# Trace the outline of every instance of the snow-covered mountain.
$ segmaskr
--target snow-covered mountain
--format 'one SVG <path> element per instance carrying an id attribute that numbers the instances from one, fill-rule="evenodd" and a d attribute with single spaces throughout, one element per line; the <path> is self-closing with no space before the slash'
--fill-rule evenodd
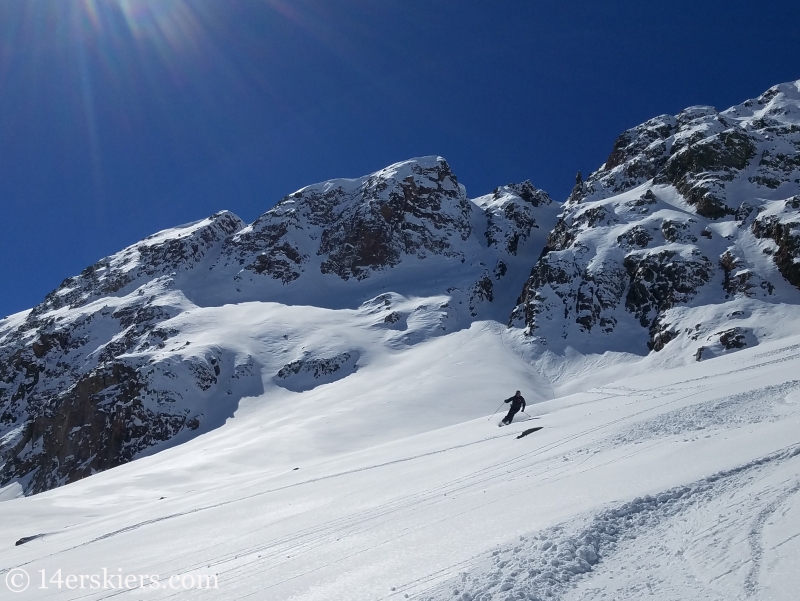
<path id="1" fill-rule="evenodd" d="M 397 350 L 466 328 L 479 319 L 511 324 L 520 352 L 550 384 L 565 376 L 557 365 L 564 353 L 576 351 L 589 358 L 610 351 L 638 357 L 670 347 L 663 364 L 711 357 L 783 335 L 774 324 L 800 304 L 800 90 L 795 82 L 772 87 L 760 97 L 719 113 L 710 107 L 692 107 L 675 116 L 661 115 L 619 136 L 605 165 L 577 184 L 564 206 L 528 183 L 500 187 L 487 196 L 471 199 L 441 156 L 403 161 L 362 178 L 332 180 L 291 193 L 249 226 L 228 211 L 153 235 L 67 279 L 36 308 L 0 321 L 0 485 L 18 480 L 27 492 L 38 492 L 126 462 L 217 427 L 233 414 L 241 398 L 268 393 L 272 387 L 300 392 L 351 375 L 371 361 L 362 333 L 373 343 Z M 310 322 L 317 309 L 336 312 L 343 334 L 333 337 L 325 317 L 318 320 L 322 333 L 264 322 L 259 314 L 302 307 Z"/>
<path id="2" fill-rule="evenodd" d="M 477 318 L 504 320 L 561 207 L 528 182 L 497 188 L 491 195 L 470 200 L 445 161 L 437 156 L 402 162 L 360 179 L 329 181 L 294 192 L 248 226 L 229 212 L 159 233 L 102 260 L 64 282 L 36 308 L 0 321 L 0 485 L 19 480 L 27 492 L 37 492 L 90 475 L 221 425 L 233 413 L 242 397 L 263 394 L 270 386 L 299 392 L 349 375 L 370 361 L 364 339 L 396 349 L 470 326 Z M 281 312 L 301 312 L 319 331 L 278 323 Z M 337 337 L 327 316 L 334 310 L 342 332 Z"/>
<path id="3" fill-rule="evenodd" d="M 777 85 L 755 99 L 721 112 L 706 106 L 690 107 L 676 116 L 662 115 L 621 134 L 606 162 L 583 182 L 580 174 L 557 225 L 548 237 L 545 252 L 534 267 L 512 319 L 514 324 L 525 327 L 541 346 L 561 352 L 567 345 L 589 353 L 612 349 L 644 353 L 677 346 L 701 359 L 751 345 L 775 334 L 774 319 L 787 306 L 800 304 L 800 237 L 800 82 Z"/>
<path id="4" fill-rule="evenodd" d="M 38 306 L 0 321 L 0 583 L 23 599 L 106 599 L 123 593 L 147 598 L 232 599 L 477 601 L 627 599 L 795 599 L 800 532 L 798 423 L 800 419 L 800 267 L 800 81 L 774 87 L 756 99 L 722 112 L 700 106 L 649 121 L 621 135 L 604 166 L 577 184 L 564 205 L 526 181 L 471 200 L 443 158 L 426 157 L 398 163 L 363 178 L 323 182 L 289 195 L 249 226 L 229 212 L 155 234 L 67 279 Z M 496 428 L 503 399 L 522 388 L 529 407 L 508 428 Z"/>

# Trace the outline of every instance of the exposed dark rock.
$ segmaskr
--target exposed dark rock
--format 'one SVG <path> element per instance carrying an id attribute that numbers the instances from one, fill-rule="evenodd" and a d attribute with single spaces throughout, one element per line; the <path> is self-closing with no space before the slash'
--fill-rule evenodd
<path id="1" fill-rule="evenodd" d="M 528 240 L 533 230 L 539 228 L 535 214 L 534 208 L 552 205 L 554 203 L 547 193 L 534 187 L 529 180 L 519 184 L 510 184 L 495 189 L 484 211 L 486 218 L 486 224 L 485 236 L 488 246 L 505 250 L 509 255 L 516 256 L 519 250 L 520 244 Z"/>
<path id="2" fill-rule="evenodd" d="M 384 317 L 384 323 L 390 324 L 397 323 L 403 317 L 398 311 L 394 311 Z"/>
<path id="3" fill-rule="evenodd" d="M 321 257 L 320 269 L 323 274 L 334 274 L 344 280 L 364 280 L 373 273 L 397 265 L 406 255 L 423 258 L 429 254 L 462 258 L 452 239 L 465 240 L 471 233 L 470 219 L 471 205 L 447 163 L 441 158 L 435 161 L 409 162 L 407 168 L 410 174 L 400 179 L 395 171 L 385 170 L 367 178 L 355 188 L 338 185 L 311 186 L 287 197 L 228 242 L 215 269 L 237 264 L 258 275 L 267 275 L 287 285 L 301 276 L 312 254 Z M 522 183 L 520 191 L 535 205 L 538 197 Z M 304 229 L 318 228 L 319 234 L 311 234 Z"/>
<path id="4" fill-rule="evenodd" d="M 724 331 L 720 333 L 719 340 L 720 342 L 726 350 L 739 349 L 747 346 L 746 337 L 746 330 L 736 327 Z"/>
<path id="5" fill-rule="evenodd" d="M 493 291 L 494 285 L 488 273 L 484 273 L 474 285 L 470 289 L 469 308 L 473 317 L 477 315 L 475 311 L 476 306 L 482 302 L 492 302 L 494 298 Z"/>
<path id="6" fill-rule="evenodd" d="M 695 354 L 695 359 L 698 361 L 741 349 L 749 346 L 753 343 L 757 342 L 752 332 L 748 328 L 736 327 L 716 332 L 707 337 L 708 344 L 698 348 Z"/>
<path id="7" fill-rule="evenodd" d="M 156 303 L 157 293 L 215 256 L 224 241 L 243 224 L 231 213 L 221 213 L 199 222 L 157 234 L 85 270 L 80 276 L 70 278 L 33 310 L 16 330 L 6 332 L 0 352 L 0 428 L 7 428 L 0 445 L 0 487 L 15 479 L 24 482 L 26 494 L 40 492 L 132 460 L 142 451 L 170 439 L 183 429 L 198 429 L 203 417 L 181 404 L 181 394 L 162 387 L 157 379 L 176 377 L 173 367 L 155 360 L 141 363 L 121 356 L 151 348 L 162 348 L 178 330 L 162 324 L 176 315 L 179 310 Z M 204 393 L 217 383 L 220 372 L 219 362 L 212 366 L 186 360 L 183 377 L 195 376 L 195 389 Z M 87 304 L 97 298 L 117 295 L 113 302 L 88 308 Z M 50 311 L 61 310 L 56 317 Z"/>
<path id="8" fill-rule="evenodd" d="M 357 363 L 360 356 L 357 351 L 339 353 L 332 357 L 318 357 L 306 356 L 283 366 L 278 372 L 275 377 L 276 382 L 281 386 L 293 391 L 299 392 L 312 389 L 319 385 L 332 382 L 357 372 L 358 367 Z"/>
<path id="9" fill-rule="evenodd" d="M 84 269 L 79 276 L 68 278 L 39 305 L 33 309 L 31 317 L 35 318 L 49 311 L 63 307 L 78 308 L 94 299 L 123 292 L 135 283 L 192 270 L 227 238 L 242 228 L 244 224 L 238 217 L 226 211 L 213 215 L 205 220 L 176 229 L 176 235 L 156 234 L 147 238 L 137 245 L 127 248 L 111 258 L 106 258 Z"/>
<path id="10" fill-rule="evenodd" d="M 770 282 L 757 275 L 752 269 L 742 269 L 743 261 L 739 258 L 734 256 L 727 250 L 720 258 L 719 264 L 723 271 L 723 288 L 726 293 L 726 298 L 737 294 L 749 297 L 755 296 L 759 290 L 763 294 L 772 295 L 774 291 L 774 285 Z"/>
<path id="11" fill-rule="evenodd" d="M 548 234 L 547 241 L 547 251 L 559 251 L 564 250 L 570 247 L 574 240 L 574 235 L 566 220 L 562 217 L 558 222 L 553 230 Z"/>
<path id="12" fill-rule="evenodd" d="M 59 398 L 56 406 L 44 406 L 26 422 L 21 436 L 7 457 L 7 461 L 0 470 L 0 480 L 4 483 L 21 474 L 33 474 L 27 492 L 40 492 L 131 460 L 140 451 L 156 443 L 172 438 L 186 423 L 186 415 L 155 415 L 141 404 L 140 395 L 145 384 L 135 369 L 119 363 L 92 371 L 81 378 Z"/>
<path id="13" fill-rule="evenodd" d="M 605 164 L 579 185 L 575 186 L 567 202 L 568 205 L 597 198 L 598 192 L 608 196 L 629 190 L 654 177 L 664 164 L 669 154 L 669 140 L 675 133 L 677 124 L 675 117 L 663 115 L 625 132 L 617 139 Z"/>
<path id="14" fill-rule="evenodd" d="M 754 235 L 759 238 L 772 240 L 776 246 L 772 253 L 773 260 L 784 278 L 796 287 L 800 288 L 800 196 L 795 196 L 783 202 L 783 211 L 778 214 L 759 215 L 753 222 L 751 228 Z"/>
<path id="15" fill-rule="evenodd" d="M 650 212 L 651 206 L 657 204 L 658 200 L 655 194 L 649 189 L 637 199 L 625 203 L 626 206 L 632 209 L 638 209 L 639 214 L 646 214 Z"/>
<path id="16" fill-rule="evenodd" d="M 691 234 L 691 225 L 687 222 L 676 221 L 667 219 L 662 222 L 661 227 L 661 231 L 664 238 L 667 242 L 697 242 L 697 237 Z M 691 224 L 695 222 L 690 219 Z"/>
<path id="17" fill-rule="evenodd" d="M 518 184 L 511 183 L 504 187 L 504 188 L 514 193 L 518 196 L 525 202 L 535 207 L 551 204 L 553 201 L 547 193 L 537 188 L 528 180 Z M 501 189 L 495 189 L 494 194 L 497 199 Z"/>
<path id="18" fill-rule="evenodd" d="M 625 257 L 624 264 L 631 280 L 631 284 L 626 297 L 626 308 L 637 317 L 643 327 L 651 327 L 659 314 L 679 303 L 685 303 L 696 295 L 699 288 L 710 280 L 714 265 L 704 256 L 696 255 L 685 257 L 673 251 L 664 250 L 656 253 L 632 254 Z"/>
<path id="19" fill-rule="evenodd" d="M 500 279 L 505 276 L 508 270 L 508 266 L 504 261 L 498 260 L 496 265 L 494 269 L 494 274 L 496 279 Z"/>
<path id="20" fill-rule="evenodd" d="M 653 333 L 647 347 L 656 352 L 662 351 L 664 347 L 678 336 L 678 332 L 671 328 L 669 324 L 663 324 L 657 323 L 653 329 Z"/>
<path id="21" fill-rule="evenodd" d="M 684 144 L 676 142 L 672 154 L 654 181 L 658 183 L 672 183 L 690 204 L 696 207 L 698 214 L 713 219 L 735 212 L 725 204 L 724 182 L 733 180 L 736 172 L 745 168 L 756 153 L 756 145 L 747 134 L 731 129 L 718 134 L 698 139 L 688 138 Z"/>
<path id="22" fill-rule="evenodd" d="M 353 355 L 350 353 L 345 352 L 330 358 L 318 358 L 302 359 L 288 364 L 281 368 L 277 374 L 277 378 L 284 379 L 302 372 L 306 372 L 315 378 L 332 374 L 340 369 Z"/>

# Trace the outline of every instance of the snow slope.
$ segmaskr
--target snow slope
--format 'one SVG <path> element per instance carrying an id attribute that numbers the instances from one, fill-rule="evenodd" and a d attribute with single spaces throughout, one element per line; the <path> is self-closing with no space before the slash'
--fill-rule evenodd
<path id="1" fill-rule="evenodd" d="M 800 335 L 676 369 L 653 369 L 651 357 L 626 366 L 626 377 L 608 377 L 613 370 L 594 372 L 595 381 L 583 378 L 584 391 L 533 404 L 523 419 L 501 430 L 489 416 L 508 388 L 536 392 L 536 371 L 517 357 L 517 342 L 502 329 L 483 321 L 450 336 L 436 338 L 403 352 L 402 361 L 375 360 L 353 375 L 300 395 L 288 391 L 282 399 L 249 398 L 225 425 L 179 446 L 42 494 L 0 503 L 0 578 L 24 568 L 35 580 L 19 599 L 107 599 L 121 594 L 119 590 L 68 589 L 50 582 L 41 590 L 41 575 L 112 573 L 157 575 L 163 587 L 171 575 L 216 575 L 218 588 L 178 590 L 137 586 L 121 598 L 350 600 L 389 599 L 555 599 L 640 598 L 644 593 L 656 599 L 795 599 L 800 530 L 800 429 Z M 376 384 L 369 391 L 355 383 L 360 376 Z M 519 434 L 533 425 L 544 429 L 518 439 Z M 17 547 L 15 540 L 44 534 Z"/>

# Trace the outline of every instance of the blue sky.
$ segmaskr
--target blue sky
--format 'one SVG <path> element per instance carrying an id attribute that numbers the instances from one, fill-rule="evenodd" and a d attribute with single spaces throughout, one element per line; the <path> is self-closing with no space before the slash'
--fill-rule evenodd
<path id="1" fill-rule="evenodd" d="M 529 179 L 560 201 L 566 197 L 578 170 L 588 173 L 605 160 L 618 133 L 660 113 L 674 113 L 691 104 L 709 104 L 721 109 L 759 94 L 771 85 L 800 78 L 800 3 L 762 1 L 581 2 L 394 0 L 27 0 L 0 3 L 0 281 L 0 317 L 33 306 L 70 274 L 156 231 L 228 209 L 250 222 L 285 195 L 305 185 L 335 177 L 356 177 L 409 157 L 438 153 L 446 158 L 472 197 L 502 184 Z"/>

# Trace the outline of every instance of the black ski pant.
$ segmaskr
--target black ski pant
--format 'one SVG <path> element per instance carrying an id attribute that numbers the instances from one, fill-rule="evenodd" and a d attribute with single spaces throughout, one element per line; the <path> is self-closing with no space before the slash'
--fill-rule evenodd
<path id="1" fill-rule="evenodd" d="M 520 407 L 514 407 L 512 406 L 509 411 L 507 415 L 502 419 L 503 423 L 508 424 L 512 423 L 514 416 L 520 411 Z"/>

